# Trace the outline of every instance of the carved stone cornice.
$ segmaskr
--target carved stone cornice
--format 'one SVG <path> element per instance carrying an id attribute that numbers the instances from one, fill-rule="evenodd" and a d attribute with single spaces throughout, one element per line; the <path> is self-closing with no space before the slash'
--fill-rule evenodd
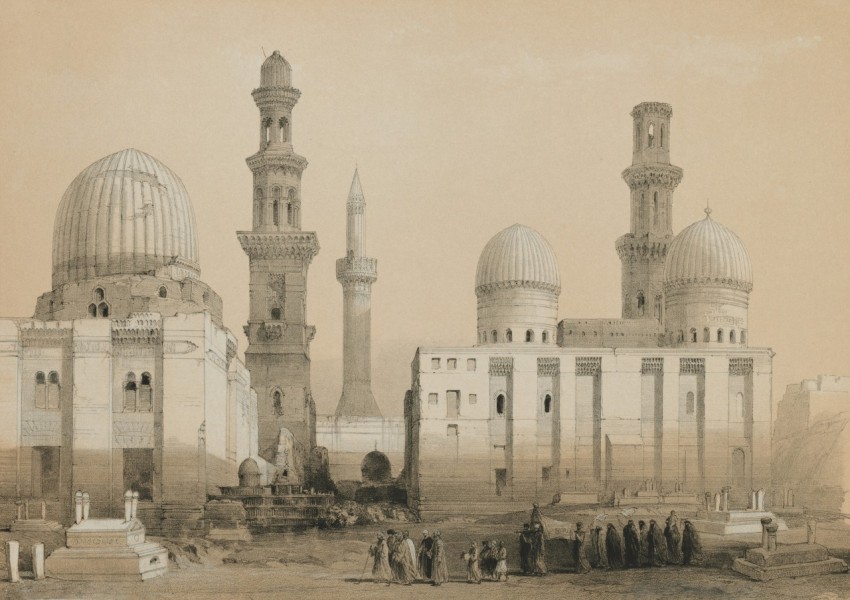
<path id="1" fill-rule="evenodd" d="M 753 358 L 729 358 L 729 375 L 747 375 L 753 373 Z"/>
<path id="2" fill-rule="evenodd" d="M 594 376 L 601 373 L 601 357 L 576 357 L 576 375 L 583 376 Z"/>
<path id="3" fill-rule="evenodd" d="M 256 104 L 260 109 L 282 105 L 290 110 L 294 107 L 300 97 L 301 93 L 298 89 L 290 87 L 261 87 L 251 91 Z"/>
<path id="4" fill-rule="evenodd" d="M 344 257 L 336 260 L 336 276 L 339 282 L 345 285 L 349 283 L 372 283 L 377 280 L 377 260 L 369 257 Z"/>
<path id="5" fill-rule="evenodd" d="M 497 356 L 489 358 L 489 374 L 496 376 L 505 376 L 510 375 L 513 369 L 513 358 L 504 356 Z"/>
<path id="6" fill-rule="evenodd" d="M 636 236 L 633 234 L 626 234 L 617 239 L 616 244 L 616 250 L 621 261 L 628 262 L 635 262 L 641 260 L 665 260 L 669 245 L 672 240 L 672 236 L 661 238 L 652 235 L 640 236 Z"/>
<path id="7" fill-rule="evenodd" d="M 235 356 L 237 352 L 237 345 L 236 341 L 228 337 L 226 344 L 226 359 L 228 367 Z"/>
<path id="8" fill-rule="evenodd" d="M 672 115 L 672 108 L 670 104 L 658 102 L 644 102 L 636 106 L 635 106 L 630 114 L 633 118 L 647 114 L 657 114 L 669 119 Z"/>
<path id="9" fill-rule="evenodd" d="M 740 291 L 748 293 L 752 290 L 753 285 L 749 282 L 725 278 L 699 277 L 693 277 L 695 278 L 681 279 L 670 281 L 665 281 L 663 287 L 665 294 L 669 291 L 691 288 L 712 287 L 721 287 Z"/>
<path id="10" fill-rule="evenodd" d="M 24 327 L 20 329 L 20 334 L 21 342 L 24 346 L 35 347 L 61 347 L 69 345 L 71 341 L 71 329 L 49 328 L 51 329 L 41 328 Z"/>
<path id="11" fill-rule="evenodd" d="M 116 319 L 111 322 L 111 336 L 113 344 L 132 344 L 151 345 L 160 343 L 162 338 L 161 319 L 158 314 L 150 313 L 141 313 L 125 319 Z"/>
<path id="12" fill-rule="evenodd" d="M 516 280 L 512 281 L 503 281 L 491 283 L 479 286 L 474 289 L 477 296 L 496 290 L 524 288 L 529 289 L 533 289 L 550 292 L 556 295 L 560 294 L 561 289 L 560 286 L 544 282 L 536 281 L 523 281 Z"/>
<path id="13" fill-rule="evenodd" d="M 297 258 L 304 261 L 308 264 L 319 251 L 319 246 L 315 232 L 249 232 L 244 231 L 236 233 L 243 249 L 246 253 L 252 259 Z"/>
<path id="14" fill-rule="evenodd" d="M 649 186 L 660 186 L 673 189 L 680 183 L 683 176 L 683 170 L 675 165 L 653 164 L 650 165 L 643 164 L 639 165 L 633 165 L 625 169 L 621 174 L 623 178 L 632 190 L 636 190 Z"/>
<path id="15" fill-rule="evenodd" d="M 300 175 L 308 165 L 307 159 L 297 154 L 286 152 L 262 151 L 246 159 L 246 163 L 255 175 L 264 175 L 268 173 L 274 173 L 293 174 Z"/>
<path id="16" fill-rule="evenodd" d="M 537 368 L 538 376 L 557 376 L 560 372 L 560 359 L 557 357 L 537 357 Z"/>

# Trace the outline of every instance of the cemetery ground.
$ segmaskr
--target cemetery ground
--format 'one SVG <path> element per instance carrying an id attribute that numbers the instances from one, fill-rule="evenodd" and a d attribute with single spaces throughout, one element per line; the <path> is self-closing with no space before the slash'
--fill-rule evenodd
<path id="1" fill-rule="evenodd" d="M 339 529 L 256 535 L 251 543 L 212 543 L 202 539 L 178 540 L 151 538 L 167 546 L 170 556 L 168 574 L 145 582 L 109 583 L 60 581 L 53 579 L 37 581 L 25 577 L 18 583 L 0 583 L 0 598 L 164 598 L 184 600 L 194 598 L 333 598 L 339 600 L 350 598 L 386 599 L 423 598 L 522 598 L 632 598 L 648 600 L 658 598 L 769 598 L 773 600 L 808 598 L 823 600 L 850 598 L 850 574 L 837 574 L 760 582 L 752 581 L 730 570 L 733 559 L 760 543 L 760 534 L 719 537 L 702 534 L 705 562 L 699 567 L 667 566 L 663 568 L 597 571 L 582 576 L 572 573 L 569 549 L 565 541 L 550 539 L 546 549 L 550 574 L 541 578 L 518 574 L 518 531 L 527 513 L 486 518 L 422 523 L 387 521 L 377 524 Z M 423 582 L 408 586 L 372 582 L 368 549 L 378 531 L 389 529 L 406 530 L 417 543 L 424 529 L 442 532 L 447 549 L 451 580 L 439 588 Z M 459 555 L 475 540 L 503 539 L 508 547 L 510 576 L 505 583 L 485 582 L 480 585 L 466 584 L 466 567 Z M 821 521 L 818 525 L 818 542 L 828 547 L 832 555 L 850 562 L 850 525 L 842 521 Z M 806 532 L 802 522 L 788 518 L 789 532 L 780 532 L 779 543 L 805 542 Z M 590 524 L 594 516 L 560 509 L 543 514 L 563 521 Z M 10 532 L 1 532 L 0 540 L 10 539 Z"/>

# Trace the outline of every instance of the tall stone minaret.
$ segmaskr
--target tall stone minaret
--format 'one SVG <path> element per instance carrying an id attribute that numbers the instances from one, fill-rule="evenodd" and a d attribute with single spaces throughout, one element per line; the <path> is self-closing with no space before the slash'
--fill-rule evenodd
<path id="1" fill-rule="evenodd" d="M 336 412 L 336 416 L 355 417 L 380 417 L 381 413 L 371 390 L 371 286 L 377 279 L 377 260 L 365 256 L 365 203 L 358 172 L 355 171 L 346 205 L 347 215 L 347 232 L 346 257 L 338 259 L 336 265 L 337 278 L 343 288 L 343 390 Z"/>
<path id="2" fill-rule="evenodd" d="M 663 303 L 662 292 L 664 268 L 667 250 L 672 239 L 672 196 L 683 175 L 682 169 L 670 163 L 670 121 L 673 109 L 667 103 L 645 102 L 634 107 L 631 115 L 634 121 L 633 162 L 622 174 L 631 191 L 631 232 L 617 239 L 616 248 L 622 263 L 622 317 L 628 319 L 663 319 Z"/>
<path id="3" fill-rule="evenodd" d="M 315 446 L 315 406 L 311 396 L 309 347 L 316 328 L 306 324 L 306 287 L 308 266 L 320 248 L 315 233 L 301 231 L 301 176 L 308 162 L 292 150 L 292 110 L 301 95 L 291 84 L 291 66 L 276 50 L 261 66 L 261 86 L 251 93 L 259 110 L 259 151 L 246 160 L 253 174 L 253 230 L 238 232 L 238 238 L 250 261 L 250 301 L 249 320 L 244 329 L 249 342 L 245 355 L 252 386 L 257 393 L 260 455 L 276 465 L 293 481 L 301 480 L 307 453 Z"/>

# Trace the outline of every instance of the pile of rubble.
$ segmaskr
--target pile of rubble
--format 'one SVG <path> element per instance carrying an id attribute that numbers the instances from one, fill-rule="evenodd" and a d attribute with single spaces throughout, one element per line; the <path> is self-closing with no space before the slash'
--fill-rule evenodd
<path id="1" fill-rule="evenodd" d="M 405 507 L 394 504 L 361 504 L 351 501 L 341 501 L 330 507 L 328 515 L 319 521 L 319 528 L 326 529 L 343 528 L 358 525 L 370 525 L 386 521 L 403 522 L 415 522 L 416 518 L 410 510 Z"/>

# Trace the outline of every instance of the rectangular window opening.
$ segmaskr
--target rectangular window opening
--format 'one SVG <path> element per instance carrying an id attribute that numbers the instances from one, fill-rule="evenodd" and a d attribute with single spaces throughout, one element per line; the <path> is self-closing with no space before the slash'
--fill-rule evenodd
<path id="1" fill-rule="evenodd" d="M 153 476 L 154 472 L 153 449 L 149 448 L 124 448 L 123 453 L 123 489 L 138 492 L 140 500 L 153 500 Z"/>

